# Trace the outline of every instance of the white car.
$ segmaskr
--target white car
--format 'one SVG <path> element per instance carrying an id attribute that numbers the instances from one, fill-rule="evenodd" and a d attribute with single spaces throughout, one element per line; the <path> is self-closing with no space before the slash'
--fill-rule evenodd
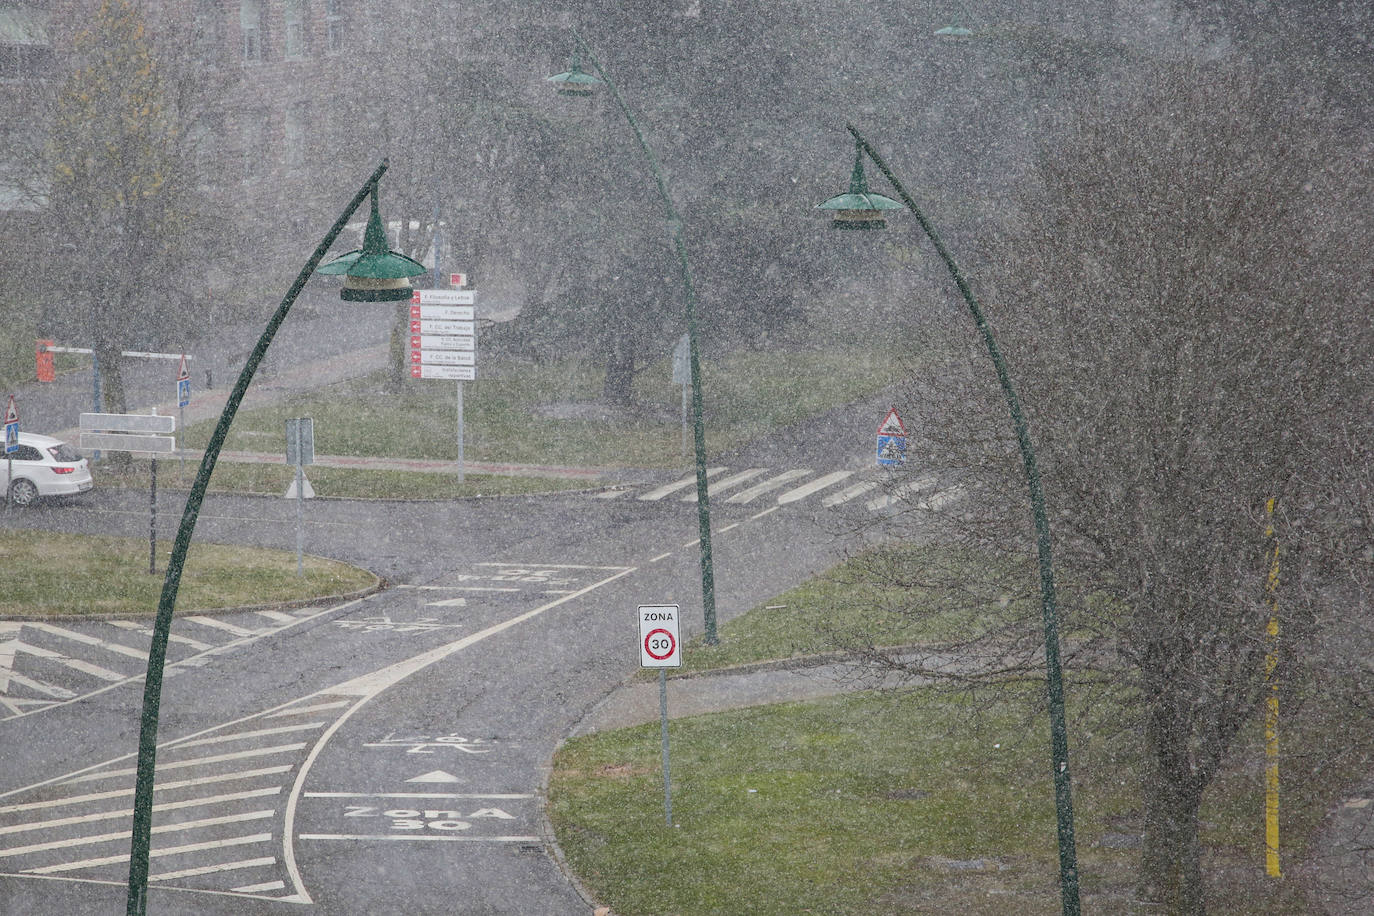
<path id="1" fill-rule="evenodd" d="M 20 432 L 18 439 L 18 450 L 8 455 L 0 455 L 0 478 L 6 479 L 10 499 L 15 506 L 27 507 L 40 497 L 72 495 L 92 489 L 93 481 L 87 461 L 76 449 L 61 440 L 52 437 Z M 12 479 L 9 475 L 11 463 L 7 458 L 12 459 Z"/>

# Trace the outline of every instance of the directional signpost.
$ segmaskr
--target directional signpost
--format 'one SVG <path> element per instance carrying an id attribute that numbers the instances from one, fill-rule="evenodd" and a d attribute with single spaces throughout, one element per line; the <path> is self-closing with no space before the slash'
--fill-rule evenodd
<path id="1" fill-rule="evenodd" d="M 189 371 L 187 365 L 187 357 L 183 354 L 180 360 L 177 375 L 177 400 L 179 412 L 178 451 L 181 464 L 181 472 L 184 473 L 184 451 L 181 446 L 181 439 L 184 434 L 185 421 L 184 410 L 189 404 L 191 397 L 191 388 Z"/>
<path id="2" fill-rule="evenodd" d="M 666 825 L 672 826 L 671 794 L 666 679 L 666 668 L 682 666 L 681 645 L 679 628 L 680 608 L 676 604 L 638 607 L 639 627 L 640 664 L 642 668 L 656 668 L 660 670 L 660 702 L 662 754 Z"/>
<path id="3" fill-rule="evenodd" d="M 149 574 L 156 574 L 156 506 L 157 454 L 171 454 L 177 447 L 176 436 L 162 434 L 175 432 L 177 424 L 175 417 L 152 414 L 127 414 L 83 413 L 80 417 L 80 448 L 90 450 L 99 449 L 152 455 L 150 474 L 150 555 Z"/>
<path id="4" fill-rule="evenodd" d="M 410 309 L 410 341 L 409 356 L 411 377 L 419 379 L 451 379 L 456 381 L 457 415 L 458 480 L 461 484 L 464 479 L 463 446 L 464 442 L 463 397 L 463 382 L 476 379 L 476 351 L 475 292 L 470 290 L 415 290 Z"/>
<path id="5" fill-rule="evenodd" d="M 877 464 L 881 467 L 894 467 L 904 464 L 907 432 L 894 406 L 889 411 L 877 431 Z"/>
<path id="6" fill-rule="evenodd" d="M 297 502 L 296 523 L 296 539 L 298 559 L 297 572 L 298 578 L 303 576 L 303 500 L 315 496 L 305 478 L 303 469 L 306 464 L 314 464 L 313 418 L 292 418 L 286 420 L 287 463 L 295 468 L 293 485 L 286 494 L 288 498 L 294 495 Z"/>
<path id="7" fill-rule="evenodd" d="M 6 492 L 7 509 L 12 506 L 12 498 L 10 494 L 10 484 L 13 479 L 13 456 L 19 447 L 19 417 L 14 396 L 9 395 L 5 416 L 5 450 L 7 465 Z"/>

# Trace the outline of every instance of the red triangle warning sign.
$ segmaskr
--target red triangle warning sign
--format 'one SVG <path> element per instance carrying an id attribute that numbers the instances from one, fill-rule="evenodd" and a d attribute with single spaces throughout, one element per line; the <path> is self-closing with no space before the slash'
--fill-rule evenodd
<path id="1" fill-rule="evenodd" d="M 178 369 L 177 380 L 180 381 L 189 380 L 190 377 L 187 365 L 187 359 L 185 355 L 181 355 L 180 361 Z"/>
<path id="2" fill-rule="evenodd" d="M 14 396 L 10 395 L 9 397 L 4 420 L 5 425 L 13 424 L 19 422 L 19 417 Z"/>
<path id="3" fill-rule="evenodd" d="M 878 428 L 877 434 L 884 436 L 907 436 L 907 432 L 895 407 L 890 409 L 885 418 Z"/>

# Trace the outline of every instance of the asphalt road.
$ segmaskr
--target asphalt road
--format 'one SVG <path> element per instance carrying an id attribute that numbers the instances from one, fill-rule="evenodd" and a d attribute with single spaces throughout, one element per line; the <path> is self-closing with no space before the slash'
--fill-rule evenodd
<path id="1" fill-rule="evenodd" d="M 437 503 L 314 501 L 307 506 L 307 551 L 364 565 L 390 582 L 384 592 L 336 606 L 177 619 L 162 706 L 149 913 L 214 914 L 341 913 L 577 915 L 591 912 L 551 852 L 541 794 L 552 752 L 585 711 L 633 673 L 637 663 L 637 605 L 680 603 L 688 636 L 702 628 L 696 506 L 679 498 L 652 500 L 576 493 Z M 134 761 L 142 694 L 139 621 L 75 624 L 0 624 L 0 678 L 13 681 L 0 721 L 0 914 L 123 913 Z M 814 497 L 781 503 L 772 492 L 747 502 L 712 501 L 718 611 L 722 622 L 835 562 L 843 548 L 841 516 Z M 216 495 L 204 503 L 196 539 L 295 548 L 294 507 L 288 500 Z M 146 494 L 96 491 L 85 498 L 8 516 L 3 525 L 147 536 Z M 164 506 L 161 517 L 168 538 L 181 508 Z"/>

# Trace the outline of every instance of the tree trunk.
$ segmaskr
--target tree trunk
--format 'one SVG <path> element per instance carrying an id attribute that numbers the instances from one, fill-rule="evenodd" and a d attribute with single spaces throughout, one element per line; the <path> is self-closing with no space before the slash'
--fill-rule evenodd
<path id="1" fill-rule="evenodd" d="M 1202 880 L 1199 812 L 1203 786 L 1194 772 L 1186 749 L 1189 730 L 1186 722 L 1180 722 L 1167 711 L 1169 704 L 1167 697 L 1146 716 L 1146 775 L 1142 785 L 1145 816 L 1145 831 L 1140 880 L 1140 892 L 1143 898 L 1163 905 L 1173 916 L 1205 916 L 1206 903 Z"/>
<path id="2" fill-rule="evenodd" d="M 608 351 L 606 372 L 603 384 L 603 398 L 607 403 L 618 406 L 627 406 L 631 403 L 633 379 L 635 372 L 635 354 L 633 344 L 626 339 L 613 339 Z"/>
<path id="3" fill-rule="evenodd" d="M 410 300 L 397 304 L 389 344 L 387 374 L 387 380 L 392 388 L 400 388 L 409 377 Z"/>
<path id="4" fill-rule="evenodd" d="M 99 376 L 101 400 L 101 406 L 104 412 L 118 414 L 128 413 L 126 392 L 122 374 L 120 347 L 97 344 L 95 355 Z M 127 471 L 132 465 L 131 453 L 123 451 L 108 451 L 102 455 L 112 469 L 119 471 Z"/>

